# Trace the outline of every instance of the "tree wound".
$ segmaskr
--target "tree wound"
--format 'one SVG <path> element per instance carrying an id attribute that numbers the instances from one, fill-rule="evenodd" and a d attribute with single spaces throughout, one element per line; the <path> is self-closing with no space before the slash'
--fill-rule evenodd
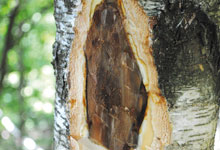
<path id="1" fill-rule="evenodd" d="M 147 95 L 137 63 L 128 40 L 122 23 L 122 19 L 117 4 L 104 2 L 100 6 L 96 8 L 93 18 L 93 21 L 87 36 L 86 44 L 84 47 L 87 63 L 86 95 L 87 105 L 87 116 L 89 128 L 89 135 L 92 140 L 112 150 L 120 149 L 126 150 L 137 147 L 139 130 L 143 120 L 147 104 Z"/>

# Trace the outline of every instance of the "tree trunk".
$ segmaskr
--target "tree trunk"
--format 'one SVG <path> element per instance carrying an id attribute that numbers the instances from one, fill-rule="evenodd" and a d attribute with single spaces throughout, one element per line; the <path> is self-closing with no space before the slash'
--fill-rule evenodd
<path id="1" fill-rule="evenodd" d="M 204 150 L 213 149 L 218 113 L 218 98 L 219 84 L 217 83 L 219 79 L 218 71 L 219 61 L 219 51 L 217 35 L 217 27 L 208 17 L 206 13 L 201 10 L 192 2 L 186 2 L 184 3 L 174 3 L 167 7 L 167 11 L 162 15 L 155 29 L 155 35 L 154 50 L 155 59 L 160 77 L 159 81 L 161 88 L 170 105 L 170 114 L 173 127 L 173 142 L 167 149 L 197 149 Z"/>
<path id="2" fill-rule="evenodd" d="M 158 74 L 159 86 L 162 92 L 168 103 L 170 119 L 172 126 L 172 137 L 171 144 L 165 148 L 168 150 L 212 150 L 214 146 L 214 139 L 218 117 L 219 103 L 219 79 L 220 53 L 219 44 L 220 34 L 219 29 L 220 21 L 219 17 L 220 11 L 220 4 L 218 0 L 195 0 L 187 1 L 183 0 L 179 1 L 169 0 L 139 0 L 139 3 L 143 8 L 148 16 L 152 18 L 153 42 L 152 46 L 154 59 Z M 54 13 L 57 29 L 56 36 L 56 40 L 53 46 L 53 65 L 55 70 L 56 82 L 55 116 L 54 129 L 54 149 L 59 150 L 70 150 L 70 117 L 67 100 L 69 91 L 68 78 L 68 72 L 69 56 L 73 39 L 75 34 L 73 29 L 75 20 L 82 8 L 82 2 L 79 0 L 54 0 L 55 9 Z"/>

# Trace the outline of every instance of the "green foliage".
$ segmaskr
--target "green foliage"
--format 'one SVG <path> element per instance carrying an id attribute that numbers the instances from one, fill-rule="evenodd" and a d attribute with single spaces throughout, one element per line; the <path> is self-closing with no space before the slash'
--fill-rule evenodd
<path id="1" fill-rule="evenodd" d="M 53 102 L 55 93 L 54 88 L 54 78 L 52 66 L 50 63 L 52 60 L 52 45 L 55 39 L 55 25 L 53 15 L 53 0 L 44 1 L 46 0 L 20 0 L 18 12 L 16 15 L 12 30 L 13 41 L 9 41 L 13 44 L 7 54 L 7 71 L 3 83 L 3 87 L 0 91 L 0 150 L 28 149 L 27 145 L 23 144 L 19 144 L 19 139 L 23 138 L 23 143 L 26 136 L 36 141 L 36 145 L 46 150 L 52 149 L 53 131 Z M 5 45 L 5 41 L 10 20 L 10 14 L 16 5 L 17 0 L 0 0 L 0 54 L 2 54 Z M 18 129 L 21 133 L 21 136 L 15 136 L 9 131 L 6 130 L 3 121 L 5 117 L 8 117 Z M 1 64 L 2 55 L 0 55 L 0 62 Z"/>

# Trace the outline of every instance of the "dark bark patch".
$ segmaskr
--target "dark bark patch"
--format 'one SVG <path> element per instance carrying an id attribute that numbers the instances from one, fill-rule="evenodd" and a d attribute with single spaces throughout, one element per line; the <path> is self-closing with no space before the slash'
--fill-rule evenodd
<path id="1" fill-rule="evenodd" d="M 207 89 L 211 89 L 214 95 L 218 97 L 219 85 L 219 62 L 220 57 L 218 40 L 217 33 L 217 27 L 204 12 L 191 1 L 177 1 L 173 3 L 167 3 L 165 9 L 158 20 L 156 25 L 154 27 L 154 32 L 153 53 L 155 60 L 155 65 L 156 63 L 159 79 L 159 86 L 163 94 L 166 98 L 171 107 L 175 105 L 175 100 L 181 95 L 178 95 L 178 91 L 192 87 L 197 87 L 201 89 L 201 93 L 211 93 Z M 204 94 L 201 98 L 209 100 L 208 95 Z M 212 100 L 216 102 L 216 98 Z"/>

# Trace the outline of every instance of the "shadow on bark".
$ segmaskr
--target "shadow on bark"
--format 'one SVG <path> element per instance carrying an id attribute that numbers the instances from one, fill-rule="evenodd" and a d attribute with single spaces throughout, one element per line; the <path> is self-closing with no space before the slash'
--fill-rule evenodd
<path id="1" fill-rule="evenodd" d="M 155 60 L 159 76 L 159 81 L 160 87 L 169 104 L 169 109 L 173 126 L 173 142 L 167 149 L 213 149 L 216 126 L 218 116 L 219 82 L 219 74 L 220 58 L 217 28 L 216 24 L 212 22 L 204 12 L 192 2 L 186 1 L 181 2 L 169 3 L 167 2 L 165 10 L 161 14 L 156 25 L 154 27 L 154 42 L 153 47 Z M 207 130 L 202 131 L 203 127 L 207 127 Z"/>

